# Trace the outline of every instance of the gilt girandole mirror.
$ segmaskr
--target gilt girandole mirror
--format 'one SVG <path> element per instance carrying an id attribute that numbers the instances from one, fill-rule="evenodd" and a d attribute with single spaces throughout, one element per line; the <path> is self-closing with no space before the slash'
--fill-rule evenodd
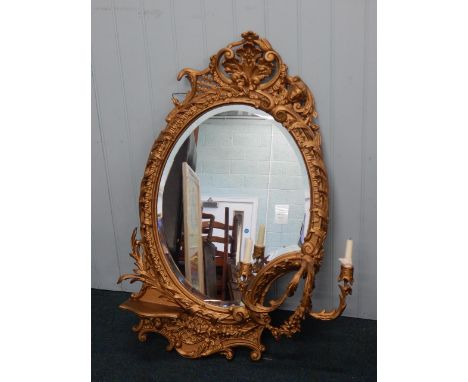
<path id="1" fill-rule="evenodd" d="M 319 127 L 314 121 L 317 116 L 313 95 L 305 83 L 297 76 L 289 76 L 287 67 L 268 41 L 249 31 L 242 34 L 242 40 L 230 44 L 211 57 L 209 66 L 205 70 L 183 69 L 177 79 L 187 78 L 192 87 L 183 100 L 173 97 L 174 108 L 166 118 L 167 125 L 152 146 L 141 183 L 139 202 L 140 220 L 140 240 L 136 228 L 131 237 L 132 253 L 136 267 L 133 274 L 122 275 L 118 281 L 142 282 L 141 289 L 119 307 L 136 313 L 140 321 L 133 327 L 140 341 L 145 341 L 148 333 L 160 333 L 169 341 L 168 350 L 174 349 L 183 356 L 194 358 L 220 353 L 230 360 L 237 345 L 251 348 L 250 359 L 259 360 L 265 348 L 261 341 L 262 332 L 268 329 L 276 339 L 299 332 L 301 321 L 310 316 L 323 320 L 335 319 L 343 312 L 353 279 L 353 267 L 342 265 L 338 279 L 341 292 L 337 309 L 330 311 L 312 311 L 312 300 L 315 276 L 321 267 L 328 222 L 328 192 L 327 175 L 322 155 Z M 294 294 L 303 278 L 303 287 L 299 304 L 286 321 L 275 327 L 269 315 Z M 270 291 L 275 282 L 286 277 L 285 287 L 272 298 Z"/>

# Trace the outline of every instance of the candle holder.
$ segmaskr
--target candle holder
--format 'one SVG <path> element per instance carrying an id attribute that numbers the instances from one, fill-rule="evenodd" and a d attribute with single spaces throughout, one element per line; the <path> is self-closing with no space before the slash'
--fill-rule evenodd
<path id="1" fill-rule="evenodd" d="M 253 267 L 254 266 L 250 263 L 239 262 L 238 266 L 237 267 L 237 281 L 238 287 L 241 292 L 243 292 L 247 286 L 253 274 L 252 271 Z"/>
<path id="2" fill-rule="evenodd" d="M 330 320 L 334 319 L 338 317 L 342 314 L 346 307 L 346 297 L 352 294 L 352 285 L 354 280 L 353 276 L 354 270 L 354 266 L 344 265 L 342 263 L 340 273 L 337 280 L 339 282 L 343 281 L 343 284 L 339 286 L 341 292 L 339 298 L 339 306 L 335 309 L 331 311 L 327 311 L 323 310 L 319 312 L 310 312 L 309 314 L 313 317 L 317 319 L 324 320 Z"/>
<path id="3" fill-rule="evenodd" d="M 254 261 L 253 266 L 253 271 L 254 273 L 258 273 L 262 267 L 268 263 L 268 255 L 265 259 L 265 246 L 254 245 L 253 257 Z"/>

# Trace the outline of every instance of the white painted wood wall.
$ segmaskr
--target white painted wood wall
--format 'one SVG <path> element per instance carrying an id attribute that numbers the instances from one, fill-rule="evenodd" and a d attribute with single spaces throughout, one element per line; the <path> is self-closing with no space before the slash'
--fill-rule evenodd
<path id="1" fill-rule="evenodd" d="M 337 277 L 339 270 L 338 258 L 343 256 L 346 238 L 351 237 L 355 240 L 355 286 L 345 314 L 349 316 L 376 319 L 376 0 L 173 0 L 130 1 L 126 0 L 92 0 L 92 288 L 133 291 L 136 286 L 115 284 L 118 276 L 134 269 L 129 255 L 131 230 L 138 225 L 138 203 L 139 185 L 152 142 L 165 124 L 163 120 L 172 107 L 171 94 L 188 90 L 187 82 L 176 82 L 177 73 L 184 67 L 200 69 L 207 67 L 209 57 L 230 42 L 239 40 L 243 31 L 252 30 L 267 38 L 287 63 L 291 75 L 299 74 L 308 85 L 315 96 L 323 140 L 324 153 L 330 181 L 330 223 L 324 263 L 317 279 L 313 309 L 332 308 L 338 301 Z M 287 306 L 292 308 L 298 299 L 293 297 Z"/>

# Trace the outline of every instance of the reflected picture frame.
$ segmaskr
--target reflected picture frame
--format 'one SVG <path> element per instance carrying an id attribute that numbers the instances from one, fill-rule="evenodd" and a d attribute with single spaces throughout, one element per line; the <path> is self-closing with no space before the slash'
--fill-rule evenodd
<path id="1" fill-rule="evenodd" d="M 202 293 L 205 293 L 204 258 L 202 236 L 202 219 L 201 208 L 200 185 L 199 179 L 197 175 L 188 164 L 187 162 L 182 162 L 183 209 L 184 251 L 185 277 L 188 282 Z"/>

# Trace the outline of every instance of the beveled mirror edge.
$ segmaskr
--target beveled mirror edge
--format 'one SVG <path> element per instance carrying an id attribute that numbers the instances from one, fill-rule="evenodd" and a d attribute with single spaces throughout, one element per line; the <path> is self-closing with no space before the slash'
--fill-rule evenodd
<path id="1" fill-rule="evenodd" d="M 183 356 L 195 358 L 219 352 L 229 359 L 233 356 L 232 346 L 246 346 L 252 348 L 251 359 L 258 360 L 265 349 L 259 340 L 263 329 L 268 328 L 275 337 L 293 334 L 299 330 L 301 320 L 311 313 L 311 296 L 315 274 L 319 270 L 323 256 L 323 243 L 326 236 L 328 221 L 328 191 L 327 176 L 322 156 L 319 126 L 313 122 L 317 115 L 312 94 L 299 77 L 291 77 L 277 52 L 273 50 L 268 41 L 249 31 L 242 34 L 242 40 L 230 44 L 211 57 L 209 67 L 201 71 L 183 69 L 178 76 L 178 80 L 185 76 L 191 82 L 191 90 L 182 102 L 173 97 L 174 108 L 166 118 L 167 125 L 152 146 L 142 181 L 139 203 L 141 240 L 136 240 L 136 231 L 132 236 L 132 256 L 137 267 L 132 274 L 121 276 L 119 280 L 142 281 L 142 288 L 120 307 L 134 311 L 140 318 L 140 323 L 134 327 L 140 340 L 145 340 L 147 332 L 158 332 L 169 339 L 168 350 L 175 348 Z M 189 292 L 171 271 L 159 239 L 157 224 L 156 206 L 162 173 L 169 155 L 177 141 L 193 121 L 212 109 L 233 103 L 250 106 L 269 114 L 286 128 L 293 138 L 303 157 L 309 180 L 311 201 L 309 226 L 301 251 L 284 254 L 267 263 L 248 284 L 243 294 L 244 306 L 221 307 L 207 303 L 201 298 Z M 278 308 L 287 296 L 293 294 L 302 276 L 306 279 L 303 295 L 299 305 L 287 321 L 278 328 L 271 326 L 270 312 Z M 270 306 L 263 306 L 266 291 L 273 280 L 293 270 L 297 270 L 281 298 L 272 302 Z M 141 303 L 137 309 L 135 303 Z"/>
<path id="2" fill-rule="evenodd" d="M 310 204 L 310 187 L 308 175 L 306 176 L 307 171 L 304 163 L 302 155 L 296 143 L 290 133 L 281 124 L 276 121 L 268 114 L 263 111 L 248 105 L 230 103 L 230 104 L 213 108 L 196 118 L 192 123 L 188 124 L 175 143 L 164 165 L 159 184 L 157 200 L 156 216 L 159 218 L 162 212 L 163 200 L 163 194 L 166 180 L 171 167 L 178 150 L 194 131 L 210 121 L 211 117 L 216 117 L 219 113 L 223 113 L 233 111 L 239 112 L 240 111 L 257 115 L 264 118 L 273 127 L 278 129 L 278 133 L 285 138 L 292 148 L 293 154 L 296 159 L 301 172 L 304 176 L 304 197 L 306 200 L 306 205 Z M 226 299 L 224 300 L 205 297 L 204 301 L 213 305 L 225 307 L 236 305 L 237 300 L 233 299 Z M 256 237 L 256 226 L 250 227 L 250 237 Z M 216 194 L 210 194 L 209 196 L 218 201 L 226 197 L 220 196 Z M 229 197 L 229 201 L 240 201 L 244 202 L 248 200 L 244 198 L 237 198 Z M 164 235 L 164 227 L 159 224 L 159 238 Z M 303 227 L 307 233 L 309 222 L 308 218 Z M 258 206 L 258 198 L 253 197 L 254 206 Z M 310 208 L 308 206 L 304 212 L 309 212 Z M 165 258 L 170 262 L 170 257 Z M 194 289 L 187 288 L 191 291 Z"/>

